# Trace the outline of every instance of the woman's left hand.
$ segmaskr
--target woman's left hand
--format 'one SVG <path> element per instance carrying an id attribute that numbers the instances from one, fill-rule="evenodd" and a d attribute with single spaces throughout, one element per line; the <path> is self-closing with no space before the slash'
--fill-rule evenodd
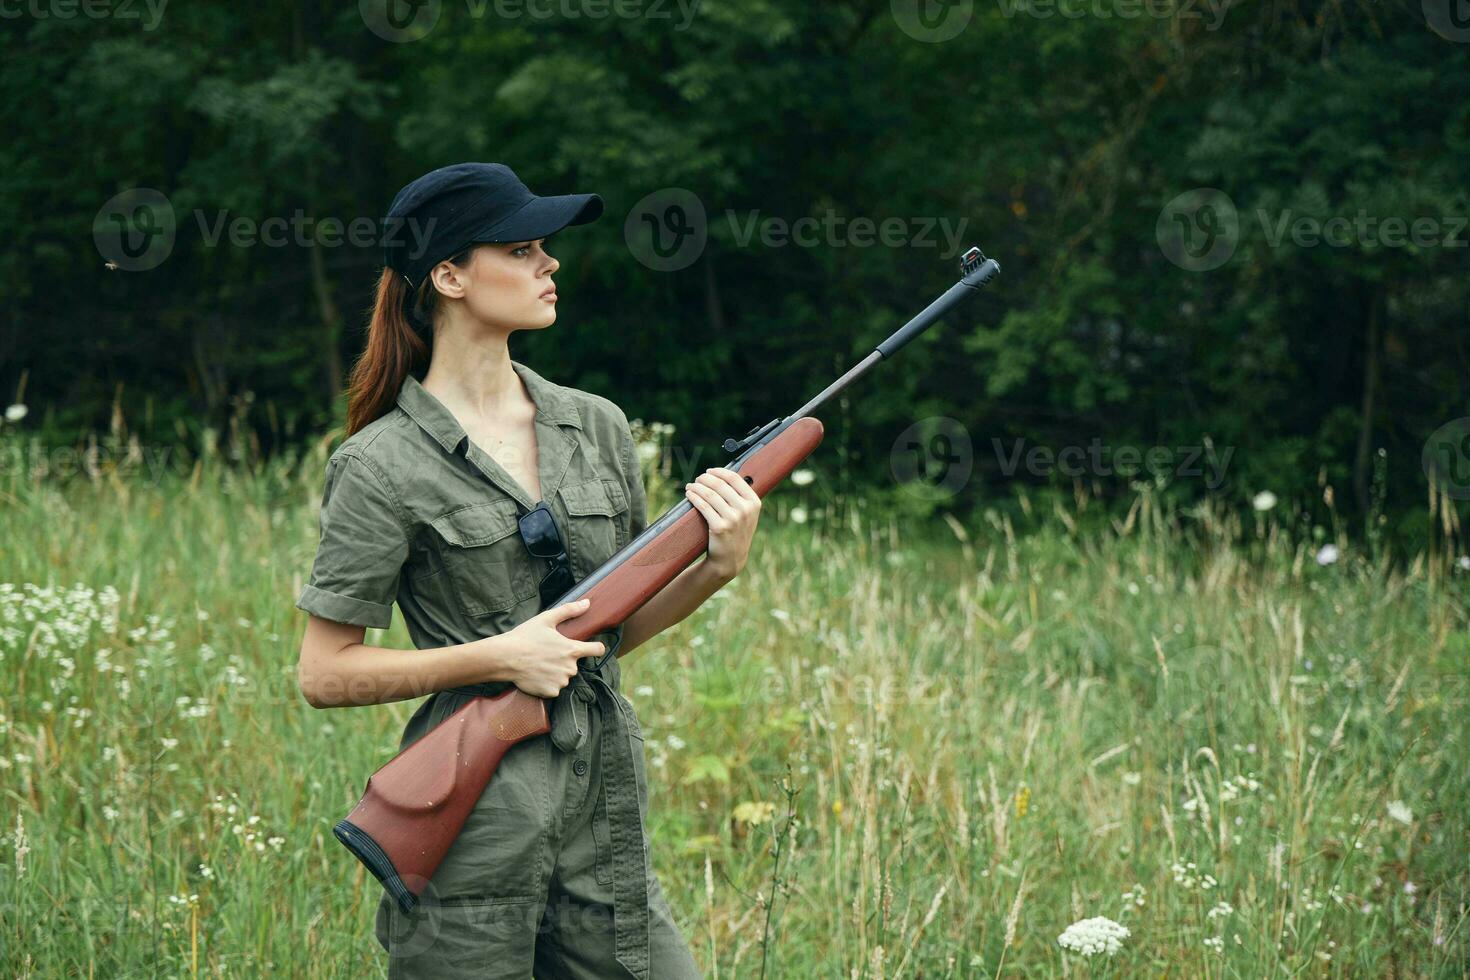
<path id="1" fill-rule="evenodd" d="M 686 484 L 686 496 L 705 519 L 709 529 L 709 546 L 704 565 L 724 579 L 733 579 L 744 567 L 758 520 L 762 501 L 740 474 L 723 467 L 712 467 L 696 478 L 694 483 Z"/>

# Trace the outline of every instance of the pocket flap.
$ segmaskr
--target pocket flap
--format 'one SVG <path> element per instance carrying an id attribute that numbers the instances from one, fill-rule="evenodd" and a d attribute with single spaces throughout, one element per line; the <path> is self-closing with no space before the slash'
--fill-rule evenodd
<path id="1" fill-rule="evenodd" d="M 518 531 L 517 502 L 511 498 L 461 507 L 434 519 L 431 524 L 435 531 L 452 544 L 462 547 L 480 546 L 492 543 Z"/>
<path id="2" fill-rule="evenodd" d="M 569 515 L 584 516 L 594 515 L 615 516 L 629 507 L 621 488 L 615 481 L 593 480 L 584 483 L 560 487 L 560 492 Z"/>

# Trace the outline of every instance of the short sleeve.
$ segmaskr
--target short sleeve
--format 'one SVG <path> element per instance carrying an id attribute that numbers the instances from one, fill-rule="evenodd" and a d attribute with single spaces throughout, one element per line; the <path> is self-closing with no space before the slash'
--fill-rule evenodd
<path id="1" fill-rule="evenodd" d="M 408 543 L 393 496 L 371 464 L 351 454 L 334 457 L 327 464 L 320 515 L 320 537 L 311 575 L 296 604 L 297 608 L 336 622 L 378 628 L 389 627 L 401 571 L 408 554 Z"/>
<path id="2" fill-rule="evenodd" d="M 625 415 L 621 419 L 623 440 L 622 457 L 623 476 L 627 487 L 630 504 L 630 540 L 637 537 L 646 527 L 648 522 L 646 492 L 638 449 Z"/>

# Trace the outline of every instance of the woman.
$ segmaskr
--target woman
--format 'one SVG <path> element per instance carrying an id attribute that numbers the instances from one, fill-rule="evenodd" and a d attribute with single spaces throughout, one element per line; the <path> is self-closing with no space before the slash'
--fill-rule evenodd
<path id="1" fill-rule="evenodd" d="M 619 693 L 620 657 L 684 618 L 743 569 L 761 502 L 739 475 L 718 466 L 700 475 L 685 494 L 709 524 L 709 551 L 600 642 L 567 639 L 555 625 L 587 609 L 587 600 L 541 611 L 647 526 L 646 499 L 635 446 L 624 413 L 605 397 L 553 384 L 508 355 L 507 338 L 515 330 L 548 328 L 556 319 L 555 261 L 545 249 L 547 235 L 601 215 L 602 199 L 591 194 L 536 197 L 502 164 L 461 164 L 434 171 L 404 187 L 389 210 L 385 259 L 364 353 L 352 372 L 347 438 L 327 462 L 316 562 L 296 605 L 311 614 L 300 652 L 300 690 L 316 708 L 376 704 L 430 694 L 411 717 L 400 743 L 405 748 L 478 693 L 496 695 L 512 686 L 552 701 L 552 733 L 512 747 L 411 914 L 384 894 L 377 909 L 376 935 L 389 954 L 389 977 L 683 978 L 699 975 L 647 859 L 647 789 L 641 730 L 630 702 Z M 365 627 L 387 628 L 396 600 L 416 650 L 365 646 Z M 593 669 L 612 642 L 620 655 Z"/>

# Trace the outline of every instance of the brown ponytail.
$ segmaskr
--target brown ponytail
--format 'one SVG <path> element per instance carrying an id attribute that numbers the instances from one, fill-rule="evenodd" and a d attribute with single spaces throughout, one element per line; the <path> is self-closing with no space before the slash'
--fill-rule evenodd
<path id="1" fill-rule="evenodd" d="M 421 373 L 427 369 L 432 351 L 434 313 L 439 295 L 427 275 L 417 291 L 412 293 L 404 277 L 385 266 L 380 276 L 369 324 L 365 349 L 352 368 L 348 386 L 348 412 L 346 436 L 350 436 L 388 412 L 394 405 L 404 380 L 410 373 Z M 465 267 L 473 250 L 473 245 L 447 260 L 456 266 Z"/>

